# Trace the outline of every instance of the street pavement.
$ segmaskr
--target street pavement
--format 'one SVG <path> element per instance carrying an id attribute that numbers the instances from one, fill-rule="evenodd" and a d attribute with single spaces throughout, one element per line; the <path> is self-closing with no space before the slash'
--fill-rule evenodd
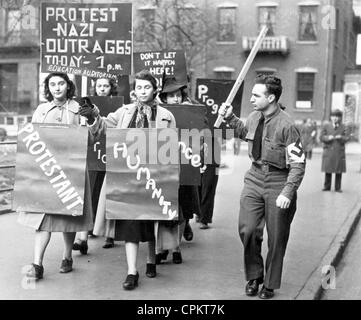
<path id="1" fill-rule="evenodd" d="M 150 279 L 145 276 L 146 244 L 140 244 L 139 261 L 139 287 L 132 291 L 123 291 L 122 286 L 127 271 L 126 266 L 124 244 L 117 241 L 114 249 L 101 249 L 104 240 L 100 238 L 89 238 L 89 255 L 83 256 L 78 252 L 74 252 L 74 272 L 60 275 L 59 270 L 62 254 L 62 234 L 54 233 L 45 254 L 44 265 L 44 279 L 35 284 L 26 282 L 23 273 L 24 267 L 32 262 L 33 252 L 34 231 L 16 223 L 17 213 L 0 214 L 0 299 L 135 299 L 175 300 L 179 299 L 220 300 L 226 299 L 233 300 L 260 299 L 247 297 L 244 293 L 245 281 L 242 255 L 243 248 L 238 235 L 238 220 L 239 198 L 243 185 L 243 177 L 250 164 L 245 148 L 246 144 L 242 142 L 241 154 L 235 157 L 230 149 L 222 157 L 226 167 L 220 169 L 220 174 L 216 197 L 214 219 L 209 230 L 200 230 L 194 220 L 191 224 L 194 231 L 194 241 L 182 243 L 183 264 L 172 264 L 170 256 L 167 262 L 157 267 L 157 278 Z M 282 286 L 273 299 L 298 299 L 313 296 L 314 287 L 308 287 L 309 279 L 316 276 L 316 281 L 324 257 L 332 245 L 334 239 L 361 198 L 361 176 L 360 172 L 361 150 L 360 145 L 354 144 L 347 155 L 347 171 L 342 180 L 343 193 L 322 192 L 323 178 L 321 171 L 321 153 L 316 149 L 312 160 L 307 163 L 306 174 L 298 193 L 298 209 L 292 224 L 290 237 L 285 259 Z M 263 246 L 263 257 L 267 251 L 267 236 L 265 231 Z M 321 283 L 322 275 L 320 270 L 319 277 Z"/>
<path id="2" fill-rule="evenodd" d="M 361 225 L 359 224 L 356 229 L 340 263 L 336 269 L 334 278 L 330 278 L 327 288 L 323 293 L 322 300 L 361 300 L 361 229 Z"/>

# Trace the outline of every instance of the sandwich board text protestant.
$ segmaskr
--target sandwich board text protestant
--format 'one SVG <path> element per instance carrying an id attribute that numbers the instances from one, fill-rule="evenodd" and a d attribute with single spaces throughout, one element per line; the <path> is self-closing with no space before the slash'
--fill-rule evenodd
<path id="1" fill-rule="evenodd" d="M 16 160 L 16 169 L 14 191 L 14 210 L 39 213 L 70 215 L 83 215 L 86 158 L 87 150 L 88 131 L 86 127 L 72 126 L 59 126 L 28 123 L 19 129 Z"/>

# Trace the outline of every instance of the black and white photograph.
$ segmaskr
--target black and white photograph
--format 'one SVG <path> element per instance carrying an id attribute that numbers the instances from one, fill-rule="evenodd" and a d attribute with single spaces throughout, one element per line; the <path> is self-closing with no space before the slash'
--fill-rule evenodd
<path id="1" fill-rule="evenodd" d="M 123 305 L 136 318 L 201 318 L 233 319 L 241 314 L 227 303 L 260 303 L 264 301 L 361 300 L 361 0 L 0 0 L 0 301 L 76 300 L 129 301 Z"/>

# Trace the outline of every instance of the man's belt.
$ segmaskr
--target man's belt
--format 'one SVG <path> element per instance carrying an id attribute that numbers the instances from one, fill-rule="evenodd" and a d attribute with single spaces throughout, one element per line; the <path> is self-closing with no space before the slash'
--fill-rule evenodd
<path id="1" fill-rule="evenodd" d="M 286 168 L 282 169 L 281 169 L 269 164 L 262 164 L 252 163 L 252 166 L 257 170 L 259 170 L 266 173 L 269 172 L 281 172 L 288 173 L 289 171 L 290 170 Z"/>

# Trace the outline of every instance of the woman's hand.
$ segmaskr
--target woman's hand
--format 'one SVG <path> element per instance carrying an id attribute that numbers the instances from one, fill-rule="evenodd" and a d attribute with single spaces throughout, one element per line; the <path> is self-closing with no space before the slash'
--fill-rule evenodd
<path id="1" fill-rule="evenodd" d="M 79 112 L 80 115 L 86 117 L 89 124 L 92 124 L 97 116 L 98 116 L 98 109 L 93 105 L 88 97 L 83 97 L 82 99 L 81 97 Z"/>

